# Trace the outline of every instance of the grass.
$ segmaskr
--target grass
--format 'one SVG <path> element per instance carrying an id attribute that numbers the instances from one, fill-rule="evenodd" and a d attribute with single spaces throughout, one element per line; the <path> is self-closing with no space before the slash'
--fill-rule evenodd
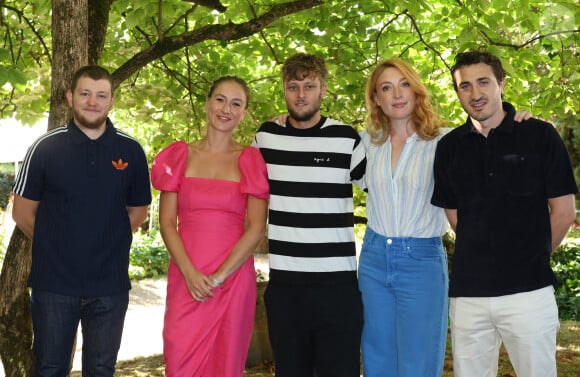
<path id="1" fill-rule="evenodd" d="M 558 339 L 557 361 L 559 377 L 576 377 L 580 376 L 580 323 L 575 321 L 562 321 Z M 162 354 L 149 357 L 141 357 L 130 360 L 118 362 L 115 376 L 132 377 L 164 377 L 164 368 Z M 274 376 L 272 363 L 267 361 L 262 364 L 248 369 L 244 373 L 244 377 L 270 377 Z M 503 377 L 516 377 L 515 373 L 510 363 L 506 351 L 502 348 L 500 355 L 499 369 L 498 376 Z M 448 347 L 446 355 L 443 377 L 453 377 L 453 364 L 451 356 L 450 342 L 448 340 Z M 72 372 L 71 377 L 81 377 L 80 372 Z"/>

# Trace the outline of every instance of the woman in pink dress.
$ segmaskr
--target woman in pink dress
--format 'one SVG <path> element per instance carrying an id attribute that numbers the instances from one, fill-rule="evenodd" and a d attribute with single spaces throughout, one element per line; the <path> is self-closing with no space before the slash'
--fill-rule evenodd
<path id="1" fill-rule="evenodd" d="M 242 376 L 252 332 L 256 298 L 256 278 L 253 261 L 253 251 L 264 235 L 269 189 L 265 164 L 259 151 L 252 147 L 243 147 L 232 140 L 233 132 L 244 117 L 248 107 L 249 91 L 247 84 L 237 77 L 227 76 L 214 81 L 206 99 L 207 133 L 203 139 L 188 144 L 182 141 L 175 142 L 160 152 L 154 161 L 151 176 L 154 187 L 161 191 L 159 217 L 161 234 L 171 257 L 168 273 L 168 281 L 163 336 L 167 377 L 229 377 Z"/>

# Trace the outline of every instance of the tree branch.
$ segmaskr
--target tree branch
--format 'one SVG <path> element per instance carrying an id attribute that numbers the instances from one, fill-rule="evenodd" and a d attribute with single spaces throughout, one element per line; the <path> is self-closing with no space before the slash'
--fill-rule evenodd
<path id="1" fill-rule="evenodd" d="M 274 56 L 274 61 L 279 65 L 280 61 L 274 49 L 271 44 L 267 39 L 262 29 L 259 34 L 262 39 L 272 54 L 273 58 Z M 258 16 L 253 5 L 248 1 L 248 4 L 251 10 L 254 17 L 254 18 L 258 18 Z"/>
<path id="2" fill-rule="evenodd" d="M 569 34 L 580 33 L 580 29 L 573 30 L 566 30 L 551 32 L 546 34 L 542 34 L 538 35 L 519 45 L 505 42 L 495 41 L 481 29 L 480 32 L 487 40 L 491 44 L 497 46 L 508 47 L 512 48 L 516 50 L 523 48 L 535 42 L 548 37 L 556 35 L 565 34 Z"/>
<path id="3" fill-rule="evenodd" d="M 200 5 L 219 12 L 223 13 L 228 9 L 218 0 L 185 0 L 183 1 L 189 2 Z"/>
<path id="4" fill-rule="evenodd" d="M 383 33 L 392 23 L 396 21 L 401 14 L 395 14 L 394 17 L 387 21 L 379 31 L 375 39 L 375 62 L 378 62 L 378 59 L 381 55 L 379 49 L 379 41 Z"/>
<path id="5" fill-rule="evenodd" d="M 410 19 L 412 24 L 418 35 L 421 42 L 422 43 L 430 50 L 434 52 L 445 65 L 450 72 L 451 68 L 438 50 L 437 50 L 424 40 L 423 36 L 420 29 L 417 24 L 415 19 L 414 18 L 411 14 L 410 15 L 407 9 L 403 13 Z"/>
<path id="6" fill-rule="evenodd" d="M 163 32 L 166 34 L 167 34 L 183 20 L 185 19 L 192 13 L 197 9 L 198 5 L 196 4 L 194 4 L 193 6 L 182 15 L 178 18 L 175 21 L 168 29 Z"/>
<path id="7" fill-rule="evenodd" d="M 51 59 L 51 53 L 44 40 L 35 27 L 32 21 L 27 18 L 20 10 L 13 7 L 6 5 L 3 1 L 2 3 L 2 7 L 12 11 L 16 13 L 18 17 L 23 19 L 28 25 L 32 31 L 36 36 L 42 45 L 46 55 L 48 58 L 50 64 L 52 64 Z"/>
<path id="8" fill-rule="evenodd" d="M 163 8 L 163 0 L 158 0 L 158 10 L 157 29 L 157 36 L 158 40 L 162 41 L 164 39 L 164 35 L 162 31 Z"/>
<path id="9" fill-rule="evenodd" d="M 231 22 L 226 24 L 210 25 L 177 36 L 167 37 L 163 40 L 158 41 L 148 48 L 138 53 L 122 65 L 113 73 L 113 77 L 116 87 L 128 78 L 138 70 L 153 61 L 160 58 L 168 53 L 208 40 L 232 41 L 248 37 L 259 32 L 272 23 L 285 16 L 323 4 L 323 0 L 299 0 L 273 6 L 270 10 L 258 18 L 239 24 L 235 24 Z"/>

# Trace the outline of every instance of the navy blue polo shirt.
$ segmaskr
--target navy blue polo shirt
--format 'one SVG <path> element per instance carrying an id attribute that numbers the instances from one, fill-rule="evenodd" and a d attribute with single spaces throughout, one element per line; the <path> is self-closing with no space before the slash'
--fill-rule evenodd
<path id="1" fill-rule="evenodd" d="M 30 287 L 66 295 L 82 297 L 92 297 L 122 293 L 131 288 L 128 274 L 129 256 L 132 234 L 126 206 L 147 206 L 151 201 L 149 173 L 145 153 L 137 141 L 115 128 L 107 118 L 107 128 L 104 134 L 96 140 L 89 139 L 72 121 L 67 125 L 50 131 L 35 141 L 28 150 L 14 188 L 15 193 L 28 199 L 40 202 L 36 216 L 32 249 L 32 266 L 28 281 Z"/>
<path id="2" fill-rule="evenodd" d="M 434 165 L 435 185 L 431 203 L 442 208 L 457 209 L 458 220 L 449 291 L 450 297 L 492 297 L 529 291 L 555 284 L 555 278 L 549 263 L 551 251 L 551 230 L 547 199 L 578 192 L 569 156 L 559 135 L 551 124 L 533 118 L 521 123 L 514 122 L 515 110 L 511 104 L 504 103 L 505 118 L 497 128 L 491 130 L 487 138 L 477 132 L 469 118 L 463 126 L 457 128 L 442 138 L 438 144 Z"/>

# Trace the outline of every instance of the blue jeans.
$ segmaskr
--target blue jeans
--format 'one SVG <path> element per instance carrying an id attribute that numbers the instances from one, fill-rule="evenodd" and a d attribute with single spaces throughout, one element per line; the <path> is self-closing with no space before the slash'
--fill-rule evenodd
<path id="1" fill-rule="evenodd" d="M 448 319 L 448 282 L 447 259 L 440 237 L 431 238 L 385 237 L 367 227 L 359 265 L 359 286 L 362 294 L 364 314 L 364 323 L 362 341 L 363 368 L 365 377 L 385 376 L 410 377 L 440 377 L 443 369 Z"/>
<path id="2" fill-rule="evenodd" d="M 116 360 L 120 345 L 125 316 L 128 305 L 128 292 L 119 295 L 85 298 L 69 296 L 33 289 L 31 295 L 31 311 L 34 334 L 33 348 L 35 359 L 35 377 L 62 377 L 68 375 L 71 355 L 76 334 L 80 321 L 82 328 L 83 343 L 82 354 L 82 377 L 110 377 L 114 375 Z"/>

